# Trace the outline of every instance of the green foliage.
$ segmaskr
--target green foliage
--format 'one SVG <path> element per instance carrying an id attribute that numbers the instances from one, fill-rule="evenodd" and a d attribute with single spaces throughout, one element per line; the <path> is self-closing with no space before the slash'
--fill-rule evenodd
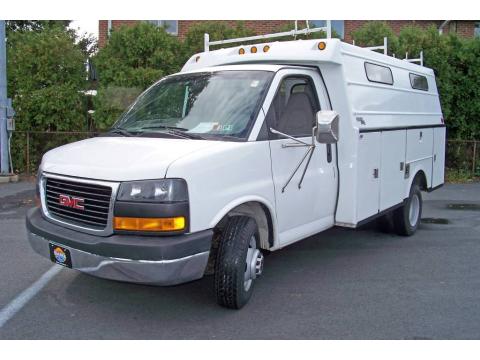
<path id="1" fill-rule="evenodd" d="M 445 172 L 445 182 L 448 183 L 465 183 L 475 181 L 479 181 L 479 177 L 474 175 L 469 171 L 468 171 L 461 169 L 449 169 L 447 168 Z"/>
<path id="2" fill-rule="evenodd" d="M 17 130 L 81 130 L 85 116 L 83 95 L 79 92 L 85 89 L 85 57 L 82 51 L 76 46 L 68 33 L 59 29 L 50 29 L 40 32 L 28 32 L 14 33 L 9 37 L 8 46 L 8 89 L 17 113 L 16 118 Z"/>
<path id="3" fill-rule="evenodd" d="M 383 43 L 383 37 L 388 36 L 389 54 L 394 54 L 400 58 L 404 58 L 407 52 L 409 58 L 418 58 L 422 49 L 424 54 L 424 65 L 434 70 L 441 102 L 443 114 L 446 121 L 448 132 L 448 137 L 452 139 L 480 139 L 480 124 L 478 120 L 480 112 L 480 38 L 460 38 L 456 34 L 440 35 L 434 25 L 426 30 L 416 26 L 409 26 L 402 29 L 397 37 L 392 30 L 386 23 L 373 21 L 366 23 L 363 27 L 352 33 L 357 45 L 368 46 L 374 46 Z"/>
<path id="4" fill-rule="evenodd" d="M 95 126 L 96 130 L 108 130 L 130 104 L 132 104 L 136 98 L 141 92 L 144 89 L 137 87 L 102 86 L 98 91 L 96 97 L 94 97 L 94 102 L 95 114 L 94 112 Z"/>
<path id="5" fill-rule="evenodd" d="M 144 89 L 163 76 L 178 71 L 181 65 L 181 45 L 176 37 L 168 34 L 164 28 L 143 22 L 131 27 L 125 25 L 119 29 L 113 30 L 106 46 L 100 50 L 94 59 L 100 81 L 103 86 L 109 85 L 129 87 L 139 87 Z"/>
<path id="6" fill-rule="evenodd" d="M 184 62 L 181 44 L 176 37 L 167 33 L 164 28 L 142 22 L 132 27 L 125 26 L 113 31 L 106 46 L 98 51 L 93 60 L 96 67 L 100 85 L 94 103 L 95 112 L 93 116 L 96 129 L 108 129 L 118 117 L 134 100 L 138 94 L 163 76 L 179 71 Z"/>
<path id="7" fill-rule="evenodd" d="M 6 27 L 7 35 L 10 35 L 11 32 L 39 31 L 47 29 L 57 28 L 61 30 L 66 30 L 72 20 L 6 20 Z"/>
<path id="8" fill-rule="evenodd" d="M 16 112 L 16 130 L 53 131 L 67 131 L 84 130 L 86 123 L 86 99 L 83 93 L 86 83 L 85 61 L 86 57 L 81 48 L 74 43 L 74 39 L 70 33 L 61 27 L 56 26 L 39 31 L 32 31 L 28 30 L 11 32 L 8 38 L 8 87 L 9 95 L 13 100 L 13 106 Z M 24 156 L 25 138 L 18 137 L 13 139 L 12 148 L 13 161 L 19 170 L 24 170 L 25 164 L 22 160 Z M 47 137 L 41 142 L 32 139 L 30 146 L 31 154 L 43 154 L 52 138 Z"/>
<path id="9" fill-rule="evenodd" d="M 246 37 L 255 35 L 254 31 L 245 27 L 244 23 L 240 21 L 236 22 L 234 26 L 230 26 L 224 22 L 205 21 L 195 24 L 190 27 L 185 37 L 185 39 L 182 45 L 185 61 L 195 53 L 203 52 L 204 48 L 204 34 L 208 33 L 210 37 L 210 41 L 222 40 L 224 39 Z M 238 46 L 238 42 L 233 44 L 226 44 L 223 46 L 212 46 L 211 50 L 221 47 Z"/>
<path id="10" fill-rule="evenodd" d="M 319 31 L 305 35 L 300 35 L 296 36 L 296 39 L 301 39 L 305 40 L 312 39 L 323 39 L 327 37 L 327 33 L 323 31 Z M 291 21 L 274 30 L 275 33 L 280 32 L 286 32 L 295 29 L 295 21 Z M 274 42 L 275 41 L 291 41 L 295 39 L 294 37 L 290 36 L 285 37 L 275 38 Z M 298 22 L 297 27 L 298 29 L 302 29 L 306 28 L 305 22 Z M 332 38 L 340 38 L 340 35 L 332 28 Z M 311 28 L 316 28 L 312 23 L 308 26 Z M 261 41 L 264 42 L 264 40 Z"/>
<path id="11" fill-rule="evenodd" d="M 360 28 L 352 32 L 352 36 L 357 46 L 365 47 L 383 45 L 384 37 L 388 38 L 389 53 L 398 47 L 398 38 L 395 34 L 391 28 L 386 22 L 378 21 L 369 21 L 364 25 Z"/>

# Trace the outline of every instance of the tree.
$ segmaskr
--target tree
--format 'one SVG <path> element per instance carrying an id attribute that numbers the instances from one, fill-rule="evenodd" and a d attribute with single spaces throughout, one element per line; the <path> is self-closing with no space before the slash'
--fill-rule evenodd
<path id="1" fill-rule="evenodd" d="M 145 22 L 141 22 L 132 27 L 126 26 L 113 30 L 106 46 L 100 50 L 94 59 L 99 78 L 103 86 L 110 85 L 131 87 L 132 86 L 144 89 L 163 76 L 178 71 L 181 65 L 181 46 L 176 37 L 169 34 L 162 28 Z"/>
<path id="2" fill-rule="evenodd" d="M 16 130 L 57 131 L 67 131 L 84 130 L 86 123 L 86 100 L 84 95 L 86 74 L 85 67 L 86 55 L 75 43 L 70 33 L 59 27 L 55 27 L 37 31 L 20 31 L 10 33 L 7 43 L 8 63 L 8 87 L 9 95 L 13 100 L 13 106 L 16 111 Z M 37 157 L 32 157 L 31 167 L 37 166 L 38 158 L 48 149 L 54 146 L 51 137 L 31 140 L 31 149 Z M 25 145 L 21 143 L 21 139 L 16 137 L 12 145 L 14 163 L 22 170 L 21 164 L 25 164 L 23 157 Z"/>
<path id="3" fill-rule="evenodd" d="M 10 97 L 12 97 L 17 113 L 16 117 L 17 127 L 21 130 L 33 129 L 38 130 L 78 130 L 82 128 L 82 121 L 86 115 L 81 111 L 83 104 L 81 92 L 85 87 L 85 63 L 86 59 L 80 48 L 73 41 L 69 34 L 59 29 L 50 29 L 37 32 L 30 31 L 11 34 L 8 40 L 8 88 Z M 44 99 L 37 104 L 38 99 Z"/>
<path id="4" fill-rule="evenodd" d="M 355 44 L 358 46 L 366 47 L 383 45 L 384 37 L 387 37 L 388 46 L 388 50 L 389 54 L 393 54 L 398 48 L 398 38 L 395 34 L 391 27 L 385 22 L 379 21 L 369 21 L 358 29 L 352 32 L 352 37 L 355 41 Z"/>
<path id="5" fill-rule="evenodd" d="M 98 95 L 94 100 L 95 111 L 94 116 L 95 125 L 97 129 L 108 129 L 118 117 L 135 98 L 140 92 L 164 76 L 179 71 L 183 63 L 181 44 L 176 37 L 166 32 L 164 28 L 140 21 L 136 26 L 126 26 L 113 30 L 107 44 L 93 58 L 99 81 Z"/>
<path id="6" fill-rule="evenodd" d="M 190 27 L 186 34 L 185 39 L 182 45 L 184 56 L 184 62 L 194 54 L 204 51 L 204 34 L 208 33 L 211 41 L 252 36 L 256 34 L 252 29 L 246 28 L 243 21 L 237 21 L 234 26 L 232 26 L 224 22 L 212 21 L 207 21 L 195 24 Z M 238 42 L 233 44 L 225 44 L 220 47 L 239 46 Z M 212 46 L 211 49 L 213 50 L 221 46 Z"/>
<path id="7" fill-rule="evenodd" d="M 6 20 L 6 29 L 7 35 L 13 32 L 36 31 L 41 31 L 47 29 L 58 28 L 65 31 L 71 22 L 71 20 Z"/>

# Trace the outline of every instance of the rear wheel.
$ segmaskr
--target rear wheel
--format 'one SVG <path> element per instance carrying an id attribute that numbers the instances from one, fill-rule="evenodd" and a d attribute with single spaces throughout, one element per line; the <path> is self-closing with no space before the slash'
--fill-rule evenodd
<path id="1" fill-rule="evenodd" d="M 219 304 L 225 307 L 235 309 L 239 309 L 247 303 L 251 296 L 255 280 L 260 276 L 263 270 L 263 264 L 264 258 L 258 246 L 258 230 L 255 220 L 249 217 L 241 216 L 233 216 L 228 221 L 222 233 L 215 263 L 215 270 L 214 277 L 216 297 Z"/>
<path id="2" fill-rule="evenodd" d="M 399 235 L 408 236 L 413 235 L 417 229 L 419 224 L 421 220 L 422 208 L 422 197 L 420 187 L 418 181 L 414 181 L 410 190 L 409 197 L 403 206 L 395 210 L 393 215 L 394 225 L 396 231 Z"/>

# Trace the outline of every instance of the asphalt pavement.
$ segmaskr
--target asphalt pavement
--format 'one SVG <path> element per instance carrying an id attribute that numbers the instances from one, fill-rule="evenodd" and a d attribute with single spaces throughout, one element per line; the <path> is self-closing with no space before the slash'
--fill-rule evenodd
<path id="1" fill-rule="evenodd" d="M 33 252 L 28 245 L 24 223 L 25 212 L 33 205 L 34 188 L 32 183 L 0 184 L 0 317 L 8 315 L 0 326 L 0 339 L 480 339 L 480 184 L 448 185 L 430 194 L 424 194 L 423 222 L 415 235 L 407 238 L 380 232 L 372 225 L 355 230 L 335 228 L 268 255 L 263 276 L 257 283 L 251 301 L 239 311 L 220 308 L 215 302 L 212 277 L 173 287 L 153 287 L 116 282 L 94 278 L 69 269 L 51 272 L 53 264 Z M 38 286 L 38 279 L 44 279 L 49 270 L 51 279 Z M 26 294 L 33 285 L 38 291 Z"/>

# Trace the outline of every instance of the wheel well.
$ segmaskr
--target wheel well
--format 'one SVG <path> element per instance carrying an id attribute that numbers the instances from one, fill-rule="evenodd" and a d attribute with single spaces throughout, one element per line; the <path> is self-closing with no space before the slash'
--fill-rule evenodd
<path id="1" fill-rule="evenodd" d="M 256 221 L 259 232 L 259 236 L 260 248 L 267 250 L 273 245 L 273 225 L 270 212 L 267 207 L 259 202 L 252 201 L 239 205 L 228 212 L 219 222 L 214 228 L 216 230 L 221 232 L 222 229 L 225 225 L 229 217 L 234 216 L 247 216 L 251 217 Z"/>
<path id="2" fill-rule="evenodd" d="M 268 250 L 274 245 L 274 238 L 272 216 L 269 210 L 266 206 L 259 202 L 252 201 L 239 205 L 231 210 L 217 223 L 213 229 L 214 231 L 207 268 L 205 272 L 206 275 L 213 274 L 215 260 L 221 237 L 221 234 L 230 216 L 247 216 L 251 217 L 256 221 L 259 232 L 259 246 L 261 249 Z"/>
<path id="3" fill-rule="evenodd" d="M 416 174 L 414 180 L 414 182 L 418 182 L 419 186 L 420 184 L 420 189 L 423 191 L 427 191 L 428 187 L 427 188 L 427 183 L 426 176 L 423 170 L 419 170 Z"/>

